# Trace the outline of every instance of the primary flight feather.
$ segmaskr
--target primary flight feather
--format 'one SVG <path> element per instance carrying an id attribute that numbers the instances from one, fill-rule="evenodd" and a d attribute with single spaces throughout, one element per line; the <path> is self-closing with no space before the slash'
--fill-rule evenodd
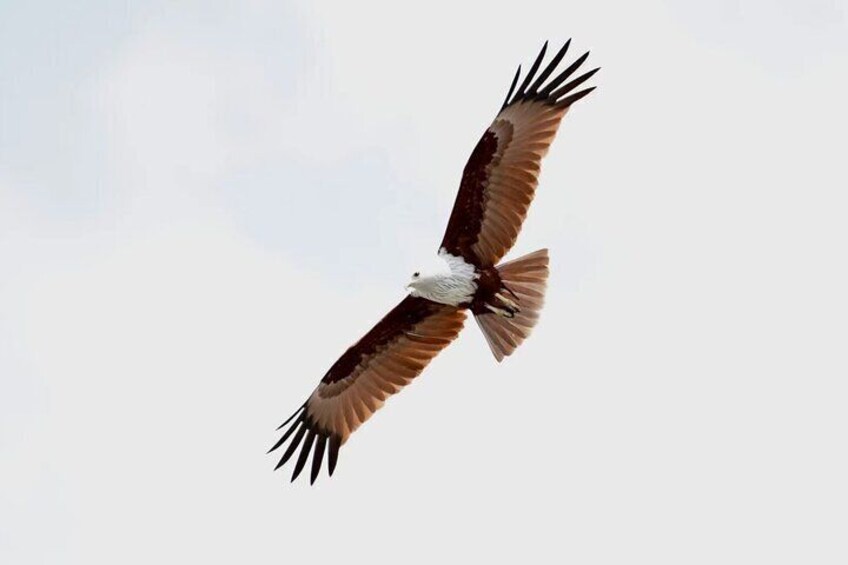
<path id="1" fill-rule="evenodd" d="M 289 426 L 270 452 L 288 444 L 276 468 L 281 467 L 298 453 L 291 480 L 298 478 L 312 454 L 310 481 L 315 482 L 326 454 L 329 475 L 334 473 L 340 447 L 387 399 L 412 381 L 443 348 L 456 338 L 464 324 L 467 309 L 472 312 L 498 362 L 513 352 L 528 336 L 542 308 L 548 273 L 548 254 L 545 248 L 507 263 L 498 263 L 515 243 L 538 183 L 541 159 L 546 154 L 562 120 L 573 104 L 595 88 L 577 89 L 597 72 L 597 68 L 572 78 L 588 56 L 588 51 L 559 73 L 555 74 L 569 47 L 569 39 L 537 76 L 547 49 L 546 43 L 519 86 L 520 65 L 499 113 L 478 142 L 464 168 L 457 197 L 438 254 L 445 262 L 445 271 L 429 275 L 414 274 L 408 286 L 409 294 L 331 366 L 307 400 L 279 429 Z"/>

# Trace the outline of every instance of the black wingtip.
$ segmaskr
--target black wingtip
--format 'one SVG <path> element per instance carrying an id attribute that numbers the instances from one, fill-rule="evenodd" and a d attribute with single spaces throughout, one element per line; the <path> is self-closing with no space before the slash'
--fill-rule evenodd
<path id="1" fill-rule="evenodd" d="M 315 430 L 313 429 L 308 434 L 304 442 L 297 460 L 291 479 L 292 483 L 297 478 L 303 469 L 310 453 L 316 434 Z"/>
<path id="2" fill-rule="evenodd" d="M 269 454 L 279 448 L 288 438 L 293 432 L 298 425 L 302 421 L 302 417 L 296 420 L 292 425 L 275 444 L 271 447 L 267 453 Z M 290 417 L 286 424 L 291 419 Z"/>
<path id="3" fill-rule="evenodd" d="M 533 79 L 544 57 L 549 43 L 546 41 L 532 65 L 525 78 L 518 90 L 515 96 L 516 99 L 522 98 L 524 95 L 528 86 Z"/>
<path id="4" fill-rule="evenodd" d="M 590 93 L 598 87 L 592 86 L 594 87 L 587 88 L 576 93 L 572 94 L 558 102 L 557 106 L 565 108 L 570 106 Z"/>
<path id="5" fill-rule="evenodd" d="M 281 429 L 287 424 L 305 408 L 306 404 L 305 403 L 299 407 L 288 419 L 278 426 L 277 430 Z"/>
<path id="6" fill-rule="evenodd" d="M 294 455 L 299 450 L 298 456 L 291 477 L 292 482 L 301 475 L 311 455 L 312 459 L 310 473 L 310 485 L 314 484 L 320 472 L 325 454 L 329 451 L 328 466 L 331 477 L 337 461 L 339 448 L 342 442 L 340 437 L 330 432 L 322 431 L 317 424 L 307 414 L 302 406 L 295 414 L 296 417 L 293 422 L 291 416 L 284 424 L 291 422 L 289 427 L 282 436 L 268 452 L 270 453 L 284 445 L 287 440 L 291 439 L 284 453 L 274 468 L 274 472 L 284 466 Z M 329 441 L 329 450 L 326 449 Z"/>
<path id="7" fill-rule="evenodd" d="M 274 469 L 275 471 L 284 465 L 289 460 L 300 443 L 307 428 L 302 422 L 299 426 L 298 430 L 288 448 Z"/>
<path id="8" fill-rule="evenodd" d="M 597 73 L 600 68 L 596 68 L 586 73 L 571 81 L 550 95 L 551 98 L 558 102 L 562 97 L 575 89 L 576 87 L 590 79 L 593 75 Z"/>
<path id="9" fill-rule="evenodd" d="M 571 39 L 566 41 L 566 42 L 554 56 L 534 83 L 529 89 L 527 93 L 529 96 L 533 96 L 537 94 L 538 89 L 556 68 L 566 53 L 570 45 Z"/>
<path id="10" fill-rule="evenodd" d="M 501 109 L 505 108 L 509 103 L 511 97 L 516 85 L 520 75 L 521 69 L 521 65 L 519 65 L 516 72 Z"/>
<path id="11" fill-rule="evenodd" d="M 339 450 L 341 445 L 341 441 L 339 437 L 335 435 L 331 435 L 329 442 L 328 463 L 328 472 L 329 476 L 332 476 L 337 464 Z"/>
<path id="12" fill-rule="evenodd" d="M 587 51 L 566 68 L 563 72 L 551 81 L 538 95 L 540 98 L 548 98 L 554 90 L 563 82 L 567 80 L 585 61 L 589 55 L 589 51 Z"/>
<path id="13" fill-rule="evenodd" d="M 316 442 L 313 457 L 310 478 L 310 485 L 313 485 L 320 472 L 327 440 L 327 436 L 321 435 Z"/>

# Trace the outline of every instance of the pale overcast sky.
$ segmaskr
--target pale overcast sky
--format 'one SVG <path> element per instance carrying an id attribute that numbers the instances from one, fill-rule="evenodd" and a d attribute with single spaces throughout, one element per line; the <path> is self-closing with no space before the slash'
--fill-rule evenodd
<path id="1" fill-rule="evenodd" d="M 845 0 L 672 2 L 455 2 L 406 5 L 396 2 L 32 2 L 0 1 L 0 564 L 323 563 L 841 563 L 848 561 L 848 347 L 846 154 L 848 123 L 848 5 Z M 278 437 L 273 429 L 303 401 L 335 358 L 401 298 L 409 274 L 436 252 L 467 156 L 500 105 L 517 64 L 529 64 L 546 38 L 557 44 L 571 37 L 573 56 L 589 48 L 599 89 L 570 112 L 544 165 L 538 196 L 512 256 L 549 247 L 553 263 L 547 308 L 535 333 L 514 357 L 497 366 L 473 322 L 412 386 L 393 399 L 344 446 L 334 478 L 291 484 L 264 452 Z"/>

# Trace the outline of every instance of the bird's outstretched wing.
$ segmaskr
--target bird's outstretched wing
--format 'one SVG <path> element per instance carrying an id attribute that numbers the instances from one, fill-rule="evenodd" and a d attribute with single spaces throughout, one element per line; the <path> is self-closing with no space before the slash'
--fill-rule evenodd
<path id="1" fill-rule="evenodd" d="M 587 52 L 547 83 L 568 50 L 570 39 L 551 60 L 540 74 L 536 76 L 545 54 L 547 42 L 519 87 L 515 91 L 521 72 L 520 65 L 501 110 L 475 147 L 464 169 L 458 194 L 441 246 L 445 251 L 481 268 L 494 266 L 508 251 L 516 240 L 538 183 L 541 159 L 546 154 L 563 118 L 573 103 L 587 95 L 595 87 L 574 91 L 596 73 L 596 68 L 569 81 L 588 56 Z"/>
<path id="2" fill-rule="evenodd" d="M 422 298 L 407 296 L 365 335 L 336 361 L 307 400 L 280 428 L 291 425 L 270 451 L 280 448 L 288 439 L 292 438 L 276 468 L 283 466 L 301 446 L 292 477 L 292 481 L 301 473 L 312 451 L 311 482 L 315 481 L 327 451 L 329 475 L 333 473 L 337 460 L 339 448 L 358 427 L 380 408 L 389 396 L 398 392 L 423 370 L 430 361 L 457 336 L 465 321 L 465 312 L 455 307 L 439 304 Z"/>

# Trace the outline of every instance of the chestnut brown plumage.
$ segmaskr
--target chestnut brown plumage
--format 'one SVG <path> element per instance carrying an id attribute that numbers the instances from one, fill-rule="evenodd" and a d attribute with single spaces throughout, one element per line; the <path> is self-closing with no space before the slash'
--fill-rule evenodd
<path id="1" fill-rule="evenodd" d="M 310 483 L 315 483 L 326 453 L 328 474 L 332 476 L 337 464 L 339 451 L 352 433 L 375 413 L 388 398 L 410 383 L 445 346 L 455 339 L 463 326 L 467 309 L 472 311 L 497 361 L 513 353 L 529 335 L 542 309 L 548 274 L 548 252 L 544 249 L 506 263 L 498 264 L 515 243 L 538 184 L 541 161 L 548 150 L 562 120 L 573 104 L 594 89 L 575 90 L 593 76 L 597 68 L 571 79 L 588 57 L 588 51 L 548 82 L 569 49 L 570 39 L 558 51 L 538 75 L 549 44 L 545 43 L 520 85 L 521 66 L 514 76 L 500 111 L 478 141 L 463 171 L 458 193 L 440 248 L 440 254 L 471 268 L 474 293 L 454 302 L 411 295 L 406 297 L 332 365 L 305 403 L 277 429 L 289 426 L 269 452 L 279 448 L 292 438 L 276 468 L 288 462 L 300 447 L 291 481 L 300 475 L 311 455 Z"/>
<path id="2" fill-rule="evenodd" d="M 511 94 L 520 74 L 520 67 L 503 107 L 475 147 L 465 167 L 455 203 L 442 244 L 447 253 L 460 256 L 480 269 L 494 266 L 514 244 L 535 193 L 542 159 L 547 152 L 561 121 L 573 103 L 594 90 L 590 87 L 566 96 L 600 70 L 593 69 L 558 89 L 553 90 L 574 74 L 588 56 L 588 52 L 584 54 L 541 90 L 537 92 L 542 83 L 539 79 L 526 91 L 540 65 L 547 47 L 546 43 L 515 95 Z M 567 51 L 570 39 L 555 56 L 539 77 L 542 81 L 552 73 Z"/>

